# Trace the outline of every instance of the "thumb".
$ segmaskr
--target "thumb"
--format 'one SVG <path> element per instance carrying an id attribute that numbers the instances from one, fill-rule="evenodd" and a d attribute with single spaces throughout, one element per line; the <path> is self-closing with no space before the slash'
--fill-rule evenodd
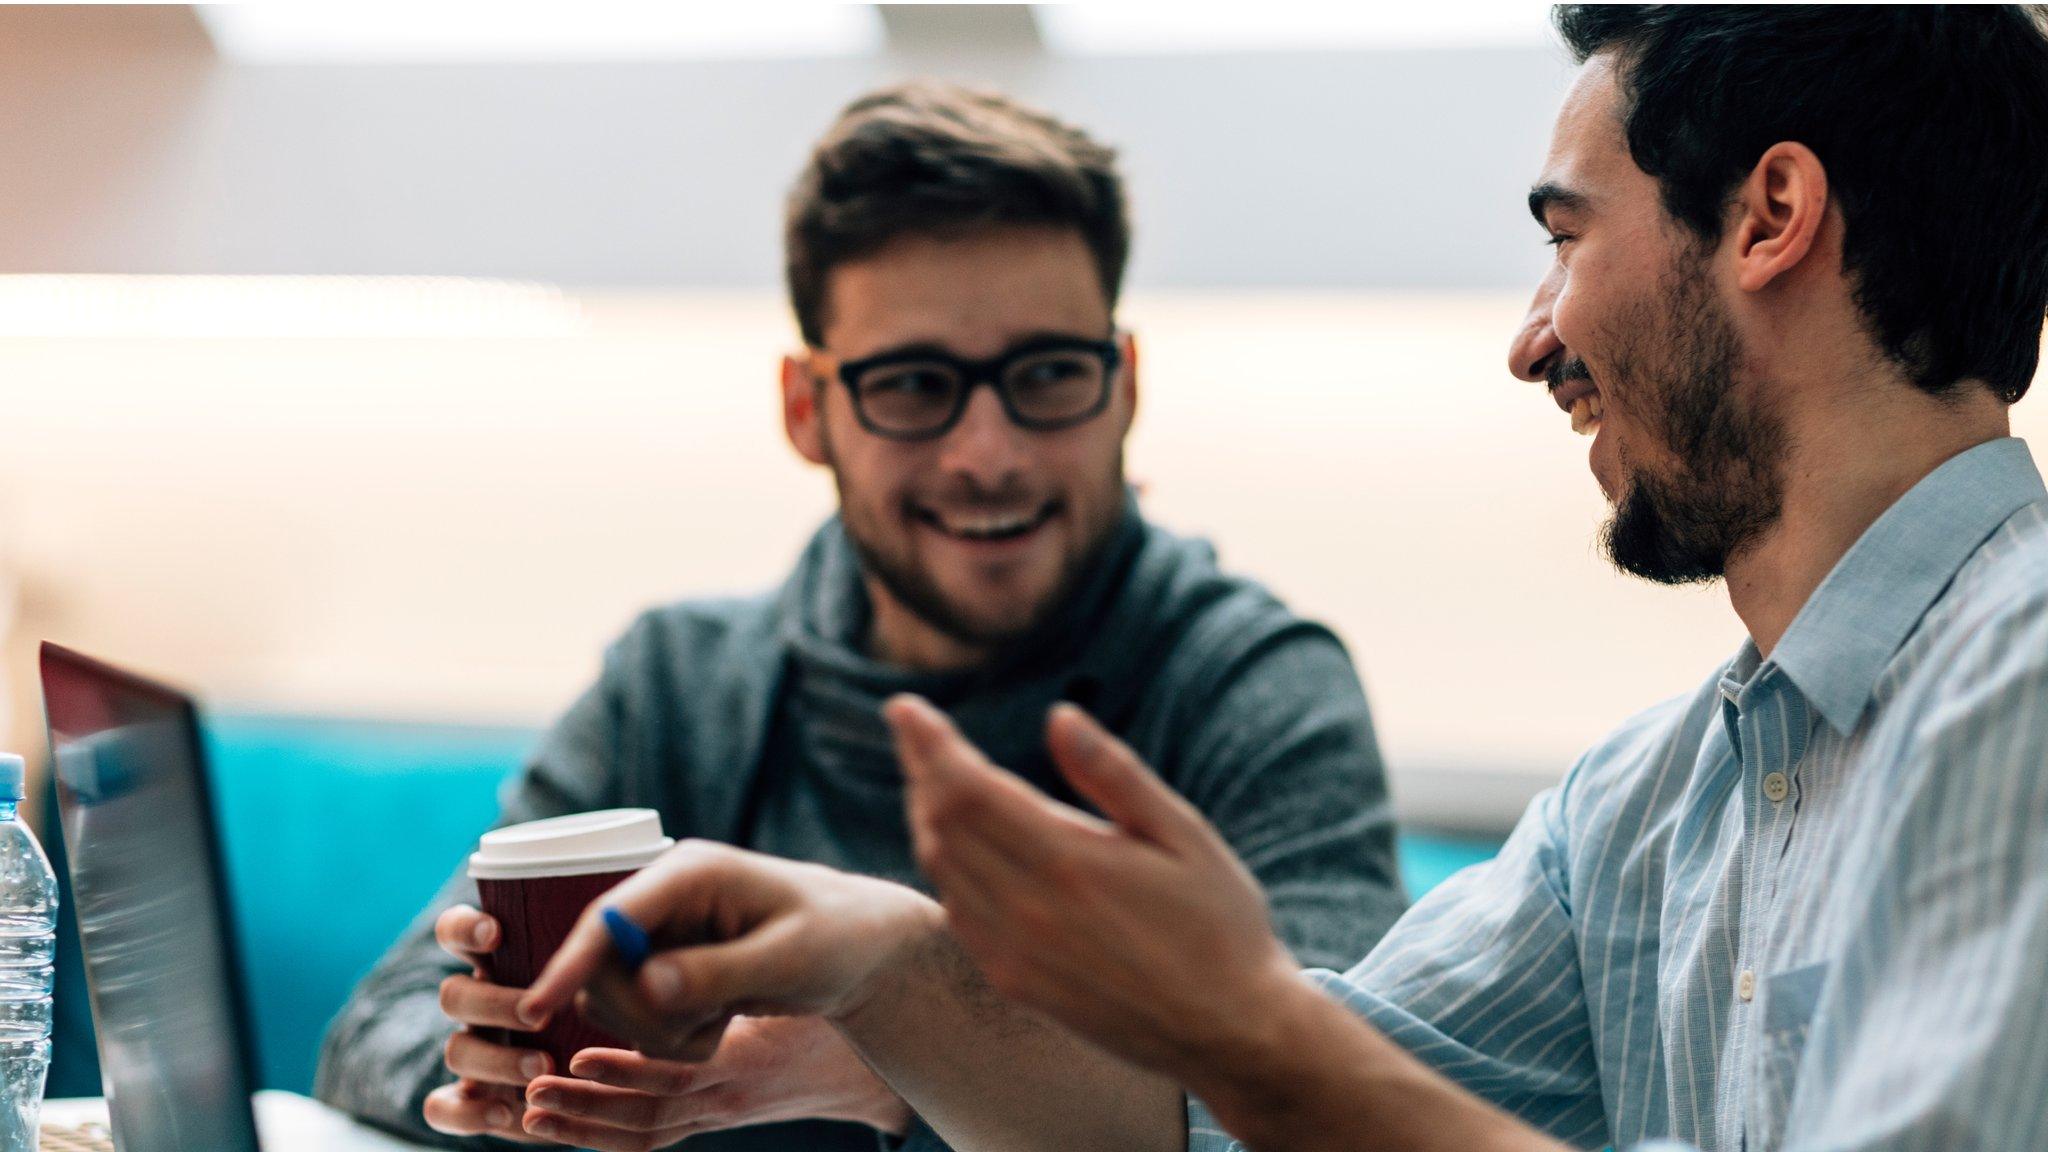
<path id="1" fill-rule="evenodd" d="M 659 952 L 649 957 L 637 976 L 640 992 L 651 1008 L 668 1017 L 710 1017 L 734 1014 L 749 1008 L 765 1008 L 803 1013 L 820 1010 L 810 976 L 814 965 L 801 952 L 801 927 L 791 919 L 777 918 L 732 940 L 692 945 Z"/>
<path id="2" fill-rule="evenodd" d="M 1205 820 L 1185 799 L 1168 787 L 1123 743 L 1075 705 L 1063 703 L 1052 708 L 1047 725 L 1048 752 L 1067 782 L 1122 830 L 1138 838 L 1170 849 L 1203 840 L 1208 832 Z"/>

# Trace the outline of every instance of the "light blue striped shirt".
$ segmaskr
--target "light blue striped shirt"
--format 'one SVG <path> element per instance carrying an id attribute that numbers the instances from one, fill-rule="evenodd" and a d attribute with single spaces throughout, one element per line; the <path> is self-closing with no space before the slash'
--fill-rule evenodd
<path id="1" fill-rule="evenodd" d="M 2048 497 L 2024 442 L 2004 438 L 1962 453 L 1922 480 L 1869 528 L 1811 597 L 1768 660 L 1750 644 L 1695 692 L 1636 716 L 1589 751 L 1558 786 L 1534 802 L 1497 860 L 1465 871 L 1425 897 L 1352 971 L 1309 976 L 1422 1060 L 1499 1107 L 1577 1146 L 1819 1152 L 2048 1148 Z M 1237 1147 L 1197 1101 L 1189 1109 L 1191 1152 Z"/>

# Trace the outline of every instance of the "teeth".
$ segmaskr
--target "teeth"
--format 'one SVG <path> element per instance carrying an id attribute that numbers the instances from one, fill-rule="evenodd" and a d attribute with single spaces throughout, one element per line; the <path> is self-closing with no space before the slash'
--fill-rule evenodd
<path id="1" fill-rule="evenodd" d="M 1598 393 L 1579 397 L 1574 403 L 1570 412 L 1571 424 L 1573 431 L 1582 435 L 1590 435 L 1596 430 L 1602 416 L 1603 405 Z"/>
<path id="2" fill-rule="evenodd" d="M 948 519 L 941 522 L 946 530 L 957 535 L 972 537 L 992 537 L 1018 533 L 1032 526 L 1036 517 L 1011 515 L 1000 517 L 984 517 L 976 519 Z"/>

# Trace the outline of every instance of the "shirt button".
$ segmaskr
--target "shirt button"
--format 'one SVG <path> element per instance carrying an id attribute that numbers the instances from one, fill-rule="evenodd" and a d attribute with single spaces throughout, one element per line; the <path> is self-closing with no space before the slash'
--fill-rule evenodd
<path id="1" fill-rule="evenodd" d="M 1774 803 L 1781 802 L 1787 797 L 1789 790 L 1789 784 L 1786 776 L 1780 772 L 1771 772 L 1764 777 L 1762 784 L 1764 793 L 1768 800 Z"/>
<path id="2" fill-rule="evenodd" d="M 1750 1002 L 1754 997 L 1756 981 L 1753 971 L 1745 969 L 1739 976 L 1737 984 L 1737 995 L 1744 1002 Z"/>

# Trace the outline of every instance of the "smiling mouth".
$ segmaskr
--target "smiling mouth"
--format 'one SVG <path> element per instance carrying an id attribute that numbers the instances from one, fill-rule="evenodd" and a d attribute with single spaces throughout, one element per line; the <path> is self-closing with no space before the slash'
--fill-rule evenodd
<path id="1" fill-rule="evenodd" d="M 1573 431 L 1582 435 L 1591 435 L 1597 432 L 1604 410 L 1603 398 L 1582 361 L 1567 361 L 1550 374 L 1549 389 L 1553 402 L 1569 415 Z"/>
<path id="2" fill-rule="evenodd" d="M 1596 390 L 1579 396 L 1573 401 L 1569 412 L 1572 430 L 1581 435 L 1593 435 L 1598 431 L 1603 413 L 1603 399 Z"/>
<path id="3" fill-rule="evenodd" d="M 993 512 L 969 512 L 943 513 L 923 507 L 914 507 L 913 514 L 918 521 L 946 536 L 972 542 L 992 542 L 1016 539 L 1028 535 L 1049 521 L 1061 509 L 1058 501 L 1049 501 L 1034 510 Z"/>

